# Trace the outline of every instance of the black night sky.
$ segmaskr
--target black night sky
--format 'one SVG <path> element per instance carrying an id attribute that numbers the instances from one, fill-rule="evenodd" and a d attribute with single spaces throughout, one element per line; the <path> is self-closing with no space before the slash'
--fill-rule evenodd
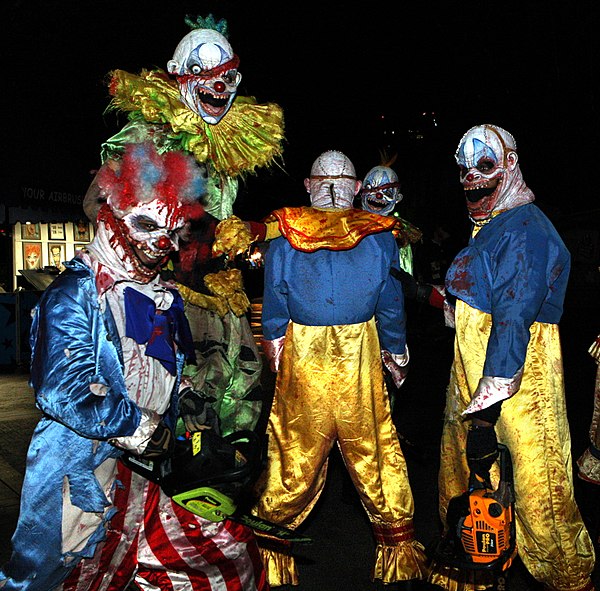
<path id="1" fill-rule="evenodd" d="M 104 79 L 112 68 L 136 72 L 143 68 L 165 67 L 180 39 L 189 31 L 183 16 L 212 14 L 229 22 L 229 40 L 241 60 L 243 80 L 238 94 L 255 96 L 259 102 L 277 102 L 285 109 L 286 139 L 282 169 L 262 170 L 243 184 L 236 207 L 244 218 L 259 218 L 279 206 L 305 203 L 302 181 L 315 157 L 325 149 L 341 149 L 354 161 L 360 178 L 379 161 L 383 125 L 395 132 L 391 151 L 399 154 L 395 165 L 406 196 L 401 213 L 419 225 L 432 216 L 465 215 L 453 153 L 462 134 L 475 123 L 496 123 L 516 136 L 524 175 L 542 207 L 553 215 L 597 209 L 594 174 L 598 157 L 598 7 L 594 1 L 456 2 L 364 3 L 355 8 L 344 2 L 288 2 L 112 0 L 85 2 L 73 0 L 11 1 L 3 3 L 5 30 L 4 141 L 8 164 L 2 198 L 14 201 L 20 186 L 49 185 L 84 194 L 92 170 L 99 166 L 99 145 L 126 121 L 103 111 L 110 101 Z"/>

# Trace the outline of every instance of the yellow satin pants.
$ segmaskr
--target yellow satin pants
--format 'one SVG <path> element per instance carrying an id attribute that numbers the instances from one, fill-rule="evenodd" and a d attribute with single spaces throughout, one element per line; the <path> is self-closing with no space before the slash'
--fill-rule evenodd
<path id="1" fill-rule="evenodd" d="M 530 329 L 530 338 L 520 391 L 503 403 L 500 418 L 496 426 L 498 440 L 508 446 L 512 457 L 515 486 L 515 509 L 518 553 L 525 566 L 535 579 L 550 589 L 561 591 L 576 591 L 592 588 L 590 578 L 594 565 L 594 549 L 574 498 L 570 432 L 566 412 L 561 348 L 558 325 L 534 323 Z M 449 500 L 467 490 L 468 470 L 464 454 L 468 424 L 461 415 L 469 403 L 483 373 L 487 344 L 491 327 L 491 316 L 468 306 L 459 299 L 456 309 L 455 356 L 448 389 L 441 449 L 441 468 L 439 477 L 440 511 L 443 521 Z M 428 580 L 452 591 L 483 588 L 484 581 L 436 565 Z M 497 465 L 492 475 L 494 487 L 498 480 Z"/>
<path id="2" fill-rule="evenodd" d="M 269 421 L 268 465 L 260 486 L 261 494 L 253 513 L 263 518 L 295 529 L 303 522 L 317 502 L 326 481 L 328 458 L 334 444 L 338 445 L 345 464 L 371 522 L 377 545 L 372 577 L 387 582 L 425 577 L 423 546 L 414 539 L 412 522 L 414 505 L 405 462 L 391 415 L 389 402 L 383 379 L 379 342 L 374 319 L 366 323 L 338 326 L 306 326 L 289 323 Z M 294 557 L 283 549 L 266 548 L 263 544 L 261 551 L 271 586 L 299 583 Z"/>

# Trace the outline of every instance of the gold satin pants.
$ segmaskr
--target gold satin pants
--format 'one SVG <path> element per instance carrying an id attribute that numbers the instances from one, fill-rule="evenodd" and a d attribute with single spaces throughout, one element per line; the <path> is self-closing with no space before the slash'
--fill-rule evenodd
<path id="1" fill-rule="evenodd" d="M 508 447 L 512 457 L 515 486 L 515 510 L 518 552 L 522 561 L 533 577 L 548 588 L 563 591 L 583 590 L 591 584 L 590 578 L 594 565 L 594 549 L 574 498 L 570 434 L 566 411 L 561 350 L 558 325 L 534 323 L 530 329 L 530 338 L 520 391 L 503 403 L 500 418 L 496 426 L 497 439 Z M 469 421 L 464 422 L 461 414 L 467 407 L 482 375 L 492 317 L 458 300 L 456 310 L 455 356 L 448 389 L 441 449 L 441 466 L 439 482 L 441 516 L 444 520 L 449 500 L 467 490 L 468 470 L 464 452 Z M 448 569 L 440 569 L 439 573 L 430 575 L 430 581 L 451 590 L 481 588 Z M 497 465 L 492 476 L 494 485 L 498 485 Z"/>
<path id="2" fill-rule="evenodd" d="M 295 529 L 303 522 L 315 505 L 325 485 L 329 455 L 334 444 L 338 445 L 346 467 L 372 524 L 377 544 L 373 577 L 389 582 L 422 577 L 425 560 L 422 547 L 413 537 L 413 501 L 405 462 L 391 415 L 389 400 L 384 384 L 379 342 L 375 322 L 337 326 L 307 326 L 289 323 L 268 428 L 268 465 L 261 483 L 261 495 L 254 512 L 263 518 Z M 298 578 L 293 558 L 285 553 L 260 548 L 271 585 L 296 584 Z"/>

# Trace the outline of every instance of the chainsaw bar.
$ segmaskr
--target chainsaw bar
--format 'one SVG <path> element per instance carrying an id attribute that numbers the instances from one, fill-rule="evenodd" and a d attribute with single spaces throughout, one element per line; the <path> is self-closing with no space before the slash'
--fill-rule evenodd
<path id="1" fill-rule="evenodd" d="M 263 535 L 285 541 L 299 543 L 310 543 L 313 541 L 310 537 L 300 534 L 295 531 L 280 525 L 275 524 L 252 515 L 244 514 L 234 514 L 227 518 L 253 529 L 256 532 Z"/>

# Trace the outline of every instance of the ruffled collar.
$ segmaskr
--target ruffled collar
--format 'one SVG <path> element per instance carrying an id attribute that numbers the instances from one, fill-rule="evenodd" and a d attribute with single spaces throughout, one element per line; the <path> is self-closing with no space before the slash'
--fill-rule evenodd
<path id="1" fill-rule="evenodd" d="M 162 70 L 142 71 L 140 75 L 131 74 L 121 70 L 117 70 L 111 73 L 110 92 L 113 97 L 110 108 L 134 113 L 139 112 L 148 123 L 168 124 L 183 149 L 192 153 L 198 162 L 204 163 L 209 162 L 217 172 L 232 177 L 254 172 L 256 168 L 272 164 L 274 159 L 281 155 L 284 136 L 282 108 L 273 103 L 259 104 L 251 97 L 237 97 L 227 115 L 217 125 L 209 125 L 180 101 L 179 90 L 176 83 Z"/>

